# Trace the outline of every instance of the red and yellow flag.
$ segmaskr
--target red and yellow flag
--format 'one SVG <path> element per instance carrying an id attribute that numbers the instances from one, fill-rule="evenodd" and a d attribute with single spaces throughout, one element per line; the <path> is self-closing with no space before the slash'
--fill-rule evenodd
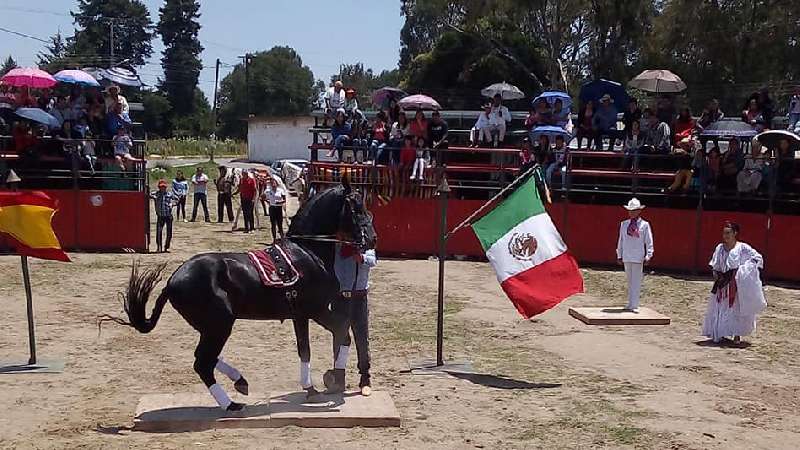
<path id="1" fill-rule="evenodd" d="M 11 247 L 15 249 L 18 254 L 42 259 L 55 260 L 69 262 L 69 257 L 62 249 L 59 241 L 51 225 L 51 220 L 58 208 L 57 202 L 42 192 L 0 192 L 0 232 L 8 237 Z"/>

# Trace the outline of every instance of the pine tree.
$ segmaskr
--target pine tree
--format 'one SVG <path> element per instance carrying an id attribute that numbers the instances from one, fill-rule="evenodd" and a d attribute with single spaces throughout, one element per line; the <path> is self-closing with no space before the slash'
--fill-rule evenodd
<path id="1" fill-rule="evenodd" d="M 173 108 L 173 112 L 176 117 L 182 117 L 195 114 L 197 102 L 195 98 L 199 75 L 202 68 L 202 63 L 199 56 L 203 49 L 198 38 L 198 33 L 201 27 L 198 20 L 200 16 L 199 10 L 200 6 L 197 0 L 166 0 L 160 11 L 160 19 L 156 29 L 161 35 L 165 48 L 162 59 L 162 65 L 165 77 L 161 82 L 161 89 L 166 95 Z"/>
<path id="2" fill-rule="evenodd" d="M 71 66 L 77 66 L 81 64 L 70 65 L 65 58 L 67 54 L 67 44 L 61 33 L 59 32 L 55 35 L 50 37 L 50 43 L 45 45 L 45 51 L 38 53 L 38 66 L 44 70 L 53 73 Z"/>
<path id="3" fill-rule="evenodd" d="M 2 76 L 18 66 L 15 60 L 9 55 L 5 61 L 3 63 L 2 67 L 0 67 L 0 76 Z"/>
<path id="4" fill-rule="evenodd" d="M 124 61 L 133 66 L 142 66 L 152 54 L 152 49 L 153 25 L 147 8 L 141 0 L 78 0 L 77 12 L 72 13 L 77 28 L 74 36 L 68 39 L 69 50 L 72 58 L 81 60 L 84 64 L 107 67 Z M 113 32 L 113 58 L 111 44 Z"/>

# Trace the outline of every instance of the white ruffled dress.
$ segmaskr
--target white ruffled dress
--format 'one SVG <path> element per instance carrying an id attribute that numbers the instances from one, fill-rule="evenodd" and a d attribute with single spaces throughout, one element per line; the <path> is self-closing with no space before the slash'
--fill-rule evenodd
<path id="1" fill-rule="evenodd" d="M 746 243 L 738 242 L 729 252 L 722 243 L 718 245 L 709 264 L 713 270 L 724 273 L 737 268 L 735 277 L 737 288 L 736 296 L 732 306 L 729 301 L 729 295 L 730 284 L 720 289 L 721 296 L 716 293 L 710 294 L 707 311 L 704 320 L 702 332 L 704 336 L 711 338 L 715 342 L 719 342 L 723 337 L 732 336 L 746 336 L 752 334 L 756 327 L 756 316 L 767 306 L 758 269 L 763 268 L 763 256 Z"/>

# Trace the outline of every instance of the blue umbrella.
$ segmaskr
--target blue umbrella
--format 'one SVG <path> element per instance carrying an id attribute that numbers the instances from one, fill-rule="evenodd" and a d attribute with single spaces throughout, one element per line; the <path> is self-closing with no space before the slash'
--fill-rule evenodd
<path id="1" fill-rule="evenodd" d="M 16 115 L 22 118 L 46 125 L 51 128 L 60 128 L 60 123 L 54 116 L 39 108 L 18 108 L 15 112 Z"/>
<path id="2" fill-rule="evenodd" d="M 61 82 L 92 87 L 100 87 L 100 83 L 91 75 L 85 71 L 77 70 L 62 70 L 54 75 L 55 79 Z"/>
<path id="3" fill-rule="evenodd" d="M 571 138 L 571 134 L 561 127 L 549 125 L 538 126 L 532 130 L 532 135 L 533 139 L 538 139 L 539 136 L 544 135 L 554 138 L 559 135 L 563 136 L 565 140 L 569 140 Z"/>
<path id="4" fill-rule="evenodd" d="M 611 96 L 615 104 L 621 109 L 626 107 L 630 98 L 625 90 L 625 87 L 620 83 L 604 79 L 598 79 L 585 84 L 581 88 L 579 96 L 581 102 L 585 103 L 589 101 L 598 101 L 602 96 L 607 94 Z"/>
<path id="5" fill-rule="evenodd" d="M 543 100 L 547 101 L 551 106 L 557 100 L 561 100 L 564 109 L 569 109 L 572 104 L 571 97 L 567 93 L 559 91 L 547 91 L 542 93 L 538 96 L 532 101 L 532 105 L 536 106 L 535 105 L 539 100 Z"/>

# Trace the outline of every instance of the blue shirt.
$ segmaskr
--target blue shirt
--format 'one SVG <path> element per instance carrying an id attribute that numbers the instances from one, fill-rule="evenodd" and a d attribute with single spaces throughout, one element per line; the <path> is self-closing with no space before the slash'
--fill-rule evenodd
<path id="1" fill-rule="evenodd" d="M 352 133 L 352 128 L 349 123 L 345 122 L 344 124 L 340 125 L 335 122 L 331 128 L 331 136 L 334 141 L 338 136 L 345 135 L 350 136 Z"/>
<path id="2" fill-rule="evenodd" d="M 189 188 L 188 181 L 184 179 L 180 181 L 175 178 L 172 182 L 172 186 L 173 194 L 178 197 L 182 197 L 187 196 Z"/>
<path id="3" fill-rule="evenodd" d="M 334 270 L 340 285 L 340 291 L 356 291 L 367 290 L 369 287 L 369 273 L 371 268 L 377 266 L 377 259 L 374 249 L 367 250 L 362 254 L 363 260 L 362 264 L 357 264 L 353 256 L 345 258 L 341 256 L 341 244 L 337 244 L 334 265 Z"/>
<path id="4" fill-rule="evenodd" d="M 611 105 L 606 106 L 602 106 L 594 113 L 593 120 L 593 126 L 600 130 L 604 130 L 616 129 L 617 117 L 617 113 L 616 108 Z"/>

